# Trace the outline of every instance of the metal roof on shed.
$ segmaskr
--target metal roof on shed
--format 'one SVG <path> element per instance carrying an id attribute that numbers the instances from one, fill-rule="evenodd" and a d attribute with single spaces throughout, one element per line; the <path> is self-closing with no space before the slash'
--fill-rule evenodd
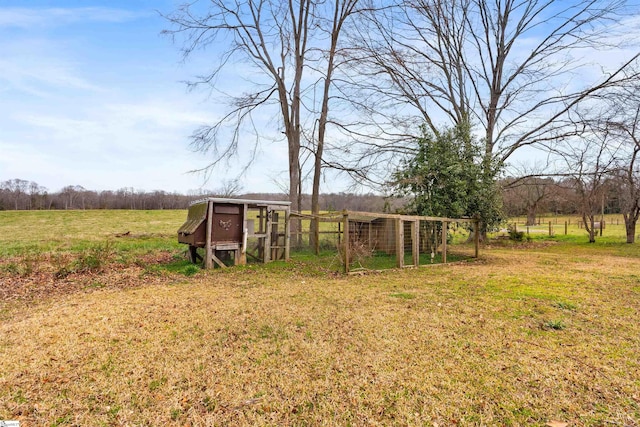
<path id="1" fill-rule="evenodd" d="M 194 233 L 200 224 L 205 221 L 208 206 L 207 203 L 201 203 L 197 204 L 193 204 L 189 207 L 187 220 L 178 230 L 179 234 L 189 235 Z"/>
<path id="2" fill-rule="evenodd" d="M 261 206 L 274 206 L 278 205 L 283 206 L 290 206 L 292 202 L 288 201 L 260 200 L 243 199 L 221 198 L 211 197 L 194 201 L 189 205 L 192 206 L 210 201 L 216 203 L 239 204 L 243 204 Z"/>

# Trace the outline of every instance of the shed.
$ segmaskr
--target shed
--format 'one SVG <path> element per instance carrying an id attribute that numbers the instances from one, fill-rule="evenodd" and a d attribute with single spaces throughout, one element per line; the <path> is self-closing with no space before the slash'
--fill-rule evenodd
<path id="1" fill-rule="evenodd" d="M 290 201 L 275 201 L 217 198 L 212 197 L 195 201 L 190 204 L 186 220 L 178 230 L 178 242 L 189 245 L 190 260 L 195 263 L 202 259 L 206 268 L 211 268 L 214 262 L 224 268 L 224 262 L 233 258 L 233 264 L 245 264 L 248 256 L 263 262 L 279 259 L 288 259 L 290 246 L 289 229 Z M 204 248 L 204 257 L 198 254 L 198 248 Z"/>

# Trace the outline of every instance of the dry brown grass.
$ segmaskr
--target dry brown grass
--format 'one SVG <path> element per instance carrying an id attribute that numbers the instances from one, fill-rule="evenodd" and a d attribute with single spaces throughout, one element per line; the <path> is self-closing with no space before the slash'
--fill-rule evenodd
<path id="1" fill-rule="evenodd" d="M 636 425 L 640 422 L 640 258 L 561 244 L 524 249 L 500 248 L 489 251 L 480 262 L 432 269 L 405 270 L 351 277 L 318 274 L 299 262 L 197 274 L 190 278 L 174 275 L 149 276 L 130 269 L 121 273 L 138 279 L 134 287 L 95 289 L 88 293 L 58 293 L 20 308 L 12 306 L 0 324 L 0 419 L 20 419 L 25 426 L 76 425 L 439 425 L 544 425 L 551 420 L 567 421 L 571 426 Z M 111 271 L 102 281 L 117 280 L 118 272 Z"/>

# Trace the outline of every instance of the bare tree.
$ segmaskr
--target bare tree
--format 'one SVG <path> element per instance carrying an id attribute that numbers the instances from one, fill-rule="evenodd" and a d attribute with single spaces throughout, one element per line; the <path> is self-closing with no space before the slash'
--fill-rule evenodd
<path id="1" fill-rule="evenodd" d="M 183 53 L 185 60 L 197 50 L 212 47 L 222 48 L 217 64 L 208 72 L 191 83 L 192 87 L 206 85 L 222 94 L 231 103 L 231 110 L 214 124 L 202 126 L 192 136 L 193 147 L 201 152 L 213 154 L 212 161 L 205 169 L 210 170 L 221 162 L 237 154 L 241 138 L 252 128 L 257 143 L 251 150 L 255 157 L 260 136 L 254 124 L 252 115 L 255 110 L 267 106 L 276 107 L 288 147 L 289 198 L 294 208 L 299 210 L 301 194 L 300 161 L 301 133 L 302 129 L 301 102 L 303 75 L 309 50 L 308 41 L 314 29 L 312 23 L 315 4 L 313 0 L 306 0 L 281 2 L 276 0 L 212 0 L 206 5 L 196 2 L 184 4 L 173 14 L 165 16 L 174 27 L 163 32 L 174 37 L 183 36 Z M 249 64 L 259 75 L 258 80 L 252 84 L 249 93 L 226 95 L 217 84 L 217 78 L 227 69 L 237 63 Z M 230 134 L 224 131 L 230 127 Z"/>
<path id="2" fill-rule="evenodd" d="M 589 110 L 583 111 L 577 111 L 575 115 L 576 131 L 577 135 L 568 143 L 558 142 L 554 151 L 564 166 L 564 175 L 570 178 L 564 181 L 572 186 L 578 198 L 579 212 L 582 218 L 585 228 L 589 235 L 589 243 L 595 242 L 596 230 L 595 220 L 598 213 L 602 212 L 604 193 L 608 179 L 616 170 L 619 157 L 621 153 L 621 145 L 606 129 L 605 123 L 599 118 L 603 116 L 600 110 Z"/>
<path id="3" fill-rule="evenodd" d="M 9 197 L 10 202 L 15 210 L 22 209 L 29 209 L 29 199 L 27 196 L 27 192 L 31 183 L 26 180 L 15 178 L 2 182 L 0 186 Z"/>
<path id="4" fill-rule="evenodd" d="M 532 176 L 519 179 L 513 179 L 502 181 L 504 203 L 509 205 L 509 208 L 517 214 L 523 213 L 527 216 L 526 225 L 535 225 L 536 216 L 540 209 L 546 209 L 546 203 L 550 197 L 552 190 L 556 185 L 555 181 L 551 178 L 547 178 L 536 176 Z"/>
<path id="5" fill-rule="evenodd" d="M 609 135 L 621 149 L 617 157 L 615 170 L 612 174 L 625 224 L 627 243 L 635 243 L 635 237 L 636 225 L 640 216 L 640 99 L 638 82 L 634 81 L 629 85 L 614 91 L 604 98 L 606 115 L 600 122 L 603 122 L 601 132 Z"/>
<path id="6" fill-rule="evenodd" d="M 316 216 L 320 213 L 320 186 L 324 157 L 324 152 L 329 116 L 329 107 L 334 74 L 339 65 L 339 42 L 341 33 L 346 22 L 351 15 L 357 12 L 356 7 L 359 0 L 336 0 L 329 2 L 333 7 L 331 17 L 322 23 L 328 26 L 325 30 L 330 41 L 329 46 L 325 53 L 326 61 L 324 75 L 322 79 L 322 91 L 320 112 L 318 122 L 317 137 L 314 152 L 314 161 L 311 206 L 312 214 Z M 317 218 L 311 223 L 311 245 L 315 247 L 318 241 L 319 223 Z"/>
<path id="7" fill-rule="evenodd" d="M 526 146 L 542 146 L 559 139 L 567 140 L 576 130 L 565 121 L 568 112 L 591 96 L 632 76 L 620 72 L 639 55 L 624 58 L 619 67 L 589 79 L 589 59 L 581 57 L 583 50 L 612 47 L 620 13 L 627 10 L 625 0 L 581 0 L 569 2 L 542 0 L 401 0 L 392 6 L 386 2 L 369 15 L 354 38 L 362 52 L 353 74 L 354 85 L 359 92 L 358 105 L 376 123 L 375 132 L 386 137 L 373 144 L 370 139 L 363 142 L 362 158 L 370 162 L 388 162 L 391 156 L 380 158 L 380 153 L 387 149 L 394 156 L 406 149 L 406 137 L 416 134 L 417 126 L 425 123 L 435 134 L 443 121 L 458 124 L 467 120 L 481 129 L 485 147 L 485 161 L 495 160 L 502 165 L 516 151 Z"/>
<path id="8" fill-rule="evenodd" d="M 211 192 L 213 194 L 219 197 L 228 198 L 238 196 L 242 190 L 242 185 L 239 180 L 235 179 L 229 180 L 223 179 L 221 185 Z"/>
<path id="9" fill-rule="evenodd" d="M 65 187 L 60 191 L 60 195 L 63 199 L 64 209 L 86 209 L 85 201 L 87 196 L 90 192 L 83 187 L 79 185 L 70 185 Z"/>
<path id="10" fill-rule="evenodd" d="M 28 190 L 30 198 L 29 203 L 29 209 L 44 209 L 46 206 L 47 188 L 42 186 L 37 183 L 33 181 L 29 183 Z"/>

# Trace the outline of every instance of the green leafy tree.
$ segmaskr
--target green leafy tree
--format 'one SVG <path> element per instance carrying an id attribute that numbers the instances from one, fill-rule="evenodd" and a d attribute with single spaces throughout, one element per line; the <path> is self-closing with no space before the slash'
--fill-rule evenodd
<path id="1" fill-rule="evenodd" d="M 482 224 L 481 228 L 483 235 L 502 220 L 502 206 L 500 194 L 495 179 L 499 169 L 497 165 L 483 163 L 482 146 L 471 134 L 469 125 L 464 124 L 453 128 L 447 128 L 435 134 L 423 126 L 423 136 L 416 141 L 417 145 L 415 155 L 404 160 L 393 176 L 393 184 L 397 195 L 411 198 L 407 208 L 411 213 L 420 215 L 450 217 L 454 218 L 478 216 Z"/>

